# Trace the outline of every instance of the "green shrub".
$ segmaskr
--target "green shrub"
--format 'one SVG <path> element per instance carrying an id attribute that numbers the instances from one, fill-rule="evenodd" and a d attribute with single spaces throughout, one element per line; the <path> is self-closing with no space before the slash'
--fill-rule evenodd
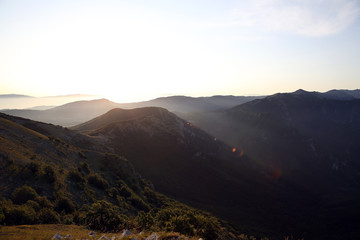
<path id="1" fill-rule="evenodd" d="M 126 216 L 121 214 L 120 209 L 116 206 L 108 202 L 102 200 L 93 204 L 87 212 L 86 217 L 86 222 L 90 228 L 103 231 L 118 231 L 124 228 L 128 220 Z"/>
<path id="2" fill-rule="evenodd" d="M 110 188 L 107 192 L 108 196 L 114 199 L 116 199 L 116 198 L 119 194 L 119 192 L 116 188 L 112 187 L 114 188 Z"/>
<path id="3" fill-rule="evenodd" d="M 59 214 L 52 209 L 50 208 L 44 208 L 40 210 L 38 214 L 38 219 L 41 224 L 55 224 L 60 223 L 60 219 Z"/>
<path id="4" fill-rule="evenodd" d="M 13 204 L 11 205 L 7 205 L 4 207 L 5 223 L 8 225 L 16 225 L 31 224 L 35 223 L 35 216 L 36 214 L 34 209 L 29 206 L 25 204 L 21 205 L 17 205 Z"/>
<path id="5" fill-rule="evenodd" d="M 87 162 L 82 162 L 80 165 L 80 167 L 81 171 L 85 173 L 85 174 L 89 174 L 90 172 L 90 168 Z"/>
<path id="6" fill-rule="evenodd" d="M 67 215 L 63 215 L 61 218 L 61 223 L 64 224 L 69 225 L 73 224 L 73 219 L 74 219 L 73 215 L 69 214 L 65 214 Z"/>
<path id="7" fill-rule="evenodd" d="M 34 200 L 38 195 L 34 189 L 27 185 L 23 185 L 23 186 L 14 190 L 12 194 L 12 197 L 15 203 L 20 204 L 26 203 L 29 200 Z"/>
<path id="8" fill-rule="evenodd" d="M 81 174 L 80 172 L 72 170 L 72 171 L 69 172 L 67 178 L 74 183 L 75 183 L 78 188 L 83 189 L 84 189 L 86 180 L 84 178 Z"/>
<path id="9" fill-rule="evenodd" d="M 178 232 L 192 236 L 193 234 L 194 236 L 194 226 L 192 225 L 189 217 L 185 215 L 181 215 L 179 216 L 175 216 L 170 218 L 170 219 L 166 224 L 167 231 L 173 231 Z"/>
<path id="10" fill-rule="evenodd" d="M 39 204 L 40 203 L 35 202 L 37 201 L 32 200 L 28 200 L 26 203 L 26 205 L 30 206 L 32 208 L 36 211 L 39 211 L 41 208 Z"/>
<path id="11" fill-rule="evenodd" d="M 35 200 L 41 207 L 42 208 L 53 208 L 54 206 L 47 198 L 46 196 L 38 196 Z"/>
<path id="12" fill-rule="evenodd" d="M 2 225 L 4 223 L 5 217 L 4 213 L 2 208 L 0 208 L 0 225 Z"/>
<path id="13" fill-rule="evenodd" d="M 138 215 L 135 220 L 137 224 L 140 229 L 145 230 L 145 229 L 149 229 L 154 225 L 154 221 L 155 221 L 152 215 L 152 213 L 145 213 L 144 211 L 140 211 Z"/>
<path id="14" fill-rule="evenodd" d="M 50 183 L 54 183 L 55 182 L 57 178 L 54 170 L 51 166 L 46 166 L 44 169 L 44 176 L 46 180 Z"/>
<path id="15" fill-rule="evenodd" d="M 88 183 L 99 189 L 105 190 L 108 186 L 108 182 L 98 174 L 97 173 L 95 174 L 89 175 L 88 178 Z"/>
<path id="16" fill-rule="evenodd" d="M 133 194 L 132 196 L 128 198 L 128 200 L 131 204 L 131 205 L 140 210 L 147 211 L 149 211 L 150 207 L 139 197 L 137 195 Z"/>
<path id="17" fill-rule="evenodd" d="M 39 163 L 33 162 L 32 162 L 28 164 L 27 165 L 26 167 L 34 174 L 38 173 L 39 172 L 41 168 Z"/>
<path id="18" fill-rule="evenodd" d="M 71 213 L 75 211 L 75 206 L 73 202 L 68 198 L 64 196 L 61 196 L 56 202 L 55 209 L 60 213 L 64 211 L 66 213 Z"/>
<path id="19" fill-rule="evenodd" d="M 120 195 L 126 198 L 129 198 L 132 194 L 132 190 L 125 184 L 123 184 L 119 187 L 118 191 Z"/>

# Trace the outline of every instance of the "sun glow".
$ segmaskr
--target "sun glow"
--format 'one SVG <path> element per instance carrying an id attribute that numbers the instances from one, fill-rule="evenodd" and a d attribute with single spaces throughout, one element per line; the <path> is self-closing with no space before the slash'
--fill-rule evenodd
<path id="1" fill-rule="evenodd" d="M 4 63 L 7 67 L 22 66 L 22 70 L 8 72 L 7 77 L 26 86 L 26 82 L 38 87 L 37 91 L 42 92 L 52 88 L 55 94 L 69 93 L 84 93 L 100 95 L 118 101 L 135 101 L 149 98 L 166 93 L 171 94 L 179 94 L 192 89 L 203 87 L 193 79 L 202 80 L 206 78 L 209 84 L 216 79 L 216 69 L 221 65 L 210 57 L 206 58 L 209 53 L 195 45 L 191 40 L 177 33 L 171 26 L 155 17 L 139 13 L 138 15 L 128 14 L 124 10 L 120 13 L 107 9 L 93 13 L 90 9 L 80 17 L 71 17 L 60 21 L 54 15 L 51 27 L 46 25 L 48 31 L 28 32 L 23 37 L 28 39 L 26 44 L 7 43 L 13 48 L 8 48 L 8 54 L 14 56 L 8 63 Z"/>

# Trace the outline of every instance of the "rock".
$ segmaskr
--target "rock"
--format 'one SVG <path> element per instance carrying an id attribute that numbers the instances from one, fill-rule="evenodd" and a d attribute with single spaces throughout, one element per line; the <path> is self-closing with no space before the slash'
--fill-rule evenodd
<path id="1" fill-rule="evenodd" d="M 71 234 L 67 234 L 69 235 L 64 236 L 64 238 L 71 238 L 73 236 Z"/>
<path id="2" fill-rule="evenodd" d="M 108 240 L 108 238 L 104 235 L 102 236 L 97 240 Z"/>
<path id="3" fill-rule="evenodd" d="M 125 237 L 126 236 L 132 235 L 132 232 L 126 229 L 126 231 L 125 229 L 121 236 L 121 238 Z"/>
<path id="4" fill-rule="evenodd" d="M 54 239 L 58 240 L 62 239 L 62 236 L 58 233 L 57 233 L 50 239 Z"/>
<path id="5" fill-rule="evenodd" d="M 157 233 L 153 234 L 146 238 L 145 240 L 158 240 L 159 238 L 157 234 L 155 234 Z"/>
<path id="6" fill-rule="evenodd" d="M 94 231 L 91 231 L 88 235 L 93 238 L 95 238 L 96 235 Z"/>

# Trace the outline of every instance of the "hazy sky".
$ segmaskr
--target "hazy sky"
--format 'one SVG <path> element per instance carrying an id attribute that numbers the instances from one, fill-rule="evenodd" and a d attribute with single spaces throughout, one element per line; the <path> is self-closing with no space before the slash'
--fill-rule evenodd
<path id="1" fill-rule="evenodd" d="M 294 91 L 300 88 L 307 90 L 324 91 L 343 88 L 351 89 L 360 88 L 360 0 L 176 0 L 100 0 L 96 1 L 64 0 L 59 1 L 11 0 L 0 0 L 0 94 L 16 93 L 37 96 L 59 95 L 80 93 L 101 95 L 116 101 L 135 101 L 170 95 L 205 96 L 219 94 L 247 95 Z"/>

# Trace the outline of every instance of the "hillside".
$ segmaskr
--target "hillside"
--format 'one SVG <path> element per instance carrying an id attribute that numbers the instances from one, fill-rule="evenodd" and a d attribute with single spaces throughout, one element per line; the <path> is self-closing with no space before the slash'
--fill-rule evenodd
<path id="1" fill-rule="evenodd" d="M 106 150 L 91 137 L 85 136 L 60 127 L 1 114 L 0 119 L 0 224 L 12 225 L 16 224 L 38 224 L 61 223 L 86 225 L 93 229 L 101 231 L 119 231 L 125 228 L 154 231 L 176 231 L 187 235 L 202 237 L 209 239 L 221 239 L 236 238 L 230 227 L 220 220 L 205 212 L 187 206 L 156 192 L 153 188 L 152 183 L 142 177 L 128 160 L 120 155 L 98 151 L 99 148 Z"/>
<path id="2" fill-rule="evenodd" d="M 214 138 L 195 126 L 183 120 L 165 109 L 152 108 L 130 110 L 114 109 L 103 115 L 93 120 L 75 127 L 90 136 L 102 141 L 115 152 L 122 152 L 134 165 L 142 175 L 151 180 L 159 191 L 184 201 L 190 204 L 212 212 L 219 216 L 228 220 L 246 232 L 254 233 L 260 231 L 266 235 L 278 238 L 284 235 L 284 228 L 287 233 L 300 234 L 313 223 L 317 198 L 296 182 L 281 181 L 274 167 L 273 172 L 264 171 L 257 163 L 256 159 L 251 158 L 238 149 L 233 153 L 233 148 Z M 301 226 L 297 225 L 300 218 L 305 223 Z M 99 127 L 102 121 L 104 126 Z M 290 220 L 287 216 L 293 216 Z"/>
<path id="3" fill-rule="evenodd" d="M 256 160 L 258 166 L 262 168 L 267 172 L 277 174 L 281 181 L 296 183 L 319 199 L 316 209 L 320 210 L 318 214 L 328 226 L 336 227 L 339 237 L 352 230 L 355 225 L 359 225 L 359 221 L 355 220 L 359 207 L 358 202 L 360 195 L 358 187 L 360 181 L 359 176 L 360 170 L 359 165 L 360 151 L 359 141 L 360 127 L 360 104 L 359 99 L 343 100 L 330 99 L 318 93 L 300 90 L 293 93 L 277 94 L 258 100 L 252 101 L 227 110 L 207 113 L 194 113 L 183 117 L 227 143 L 240 148 L 250 157 Z"/>

